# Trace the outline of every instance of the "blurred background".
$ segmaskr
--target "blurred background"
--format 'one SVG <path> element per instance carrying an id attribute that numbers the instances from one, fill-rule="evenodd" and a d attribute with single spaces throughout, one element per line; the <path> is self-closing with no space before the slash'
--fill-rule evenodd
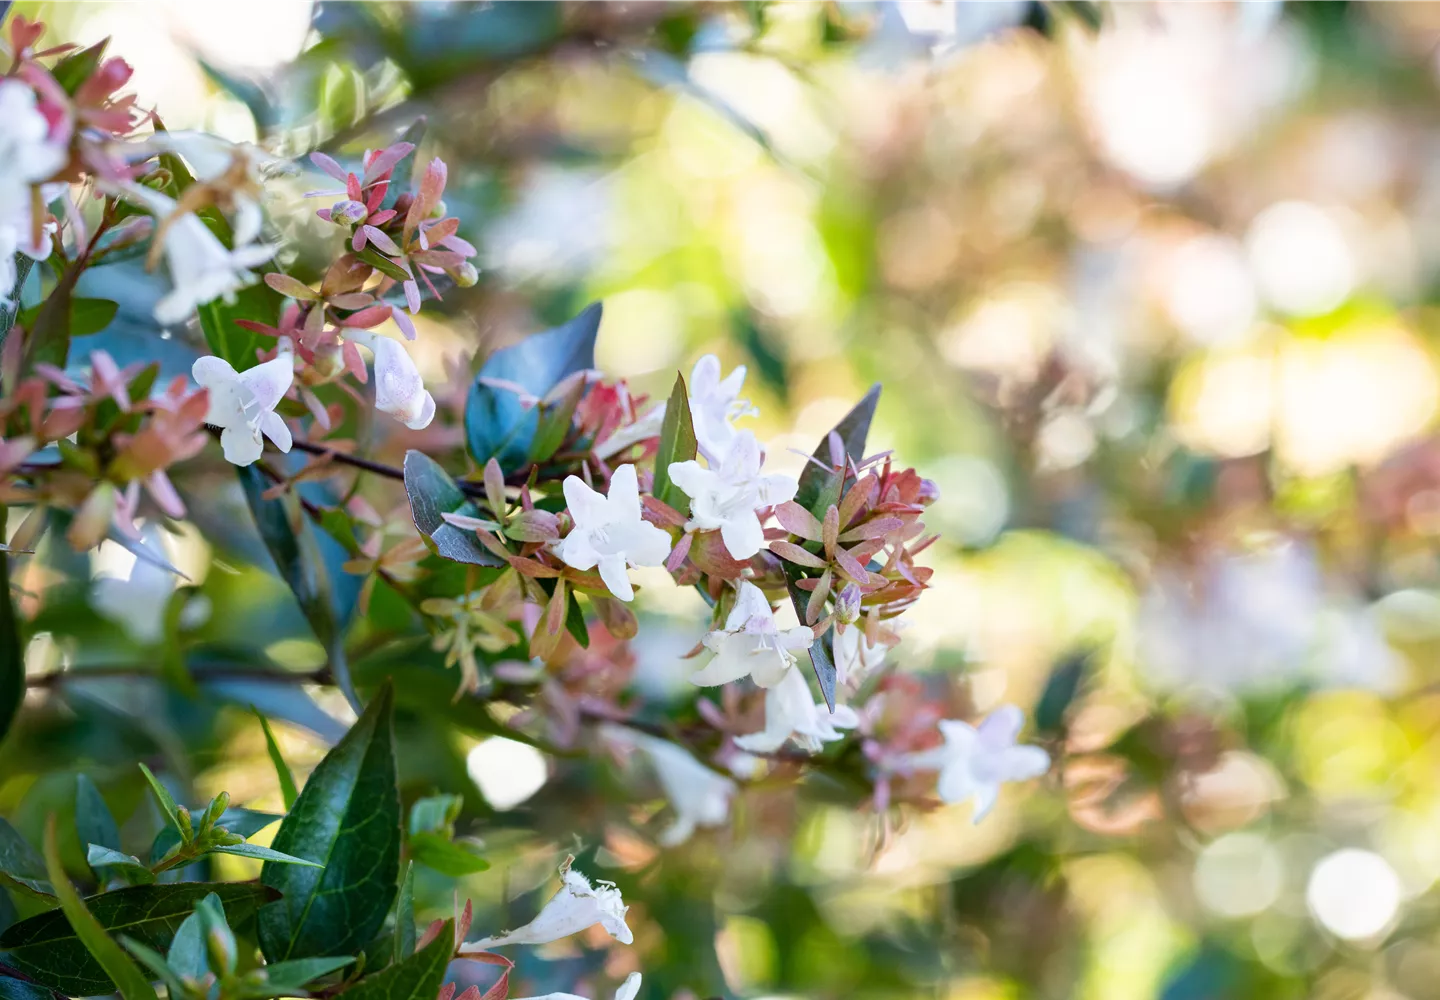
<path id="1" fill-rule="evenodd" d="M 481 283 L 426 309 L 414 353 L 451 419 L 483 354 L 604 299 L 600 367 L 657 397 L 704 352 L 744 366 L 772 464 L 792 469 L 872 381 L 885 385 L 871 441 L 939 483 L 932 582 L 891 662 L 963 718 L 1009 700 L 1025 706 L 1062 762 L 1041 785 L 1008 793 L 978 828 L 965 806 L 893 815 L 886 834 L 855 790 L 824 779 L 759 781 L 739 797 L 731 827 L 661 854 L 653 843 L 661 800 L 642 774 L 601 756 L 546 754 L 502 735 L 520 707 L 451 698 L 456 678 L 428 648 L 379 642 L 402 611 L 379 588 L 352 647 L 360 679 L 403 669 L 400 761 L 407 799 L 443 790 L 467 796 L 461 823 L 495 867 L 463 881 L 486 929 L 533 911 L 565 850 L 624 889 L 637 946 L 607 951 L 562 942 L 520 964 L 535 993 L 644 969 L 646 997 L 1263 999 L 1396 1000 L 1440 996 L 1440 485 L 1440 311 L 1440 5 L 1425 3 L 334 3 L 17 3 L 61 41 L 111 40 L 135 67 L 134 87 L 170 128 L 201 128 L 293 155 L 383 146 L 426 115 L 425 155 L 449 161 L 448 207 L 482 255 Z M 156 826 L 133 761 L 157 762 L 191 802 L 223 789 L 256 809 L 280 805 L 251 702 L 276 718 L 283 748 L 303 773 L 351 718 L 333 691 L 211 673 L 194 701 L 124 670 L 182 642 L 188 653 L 312 671 L 325 657 L 270 568 L 226 470 L 201 464 L 182 477 L 194 520 L 162 542 L 193 588 L 117 549 L 80 560 L 53 536 L 16 577 L 32 627 L 28 708 L 0 757 L 0 811 L 33 837 L 48 810 L 70 808 L 77 768 L 97 779 L 128 831 Z M 619 677 L 661 718 L 694 702 L 680 657 L 699 637 L 704 606 L 661 580 L 641 597 L 647 618 Z M 310 171 L 275 184 L 269 210 L 293 272 L 320 265 L 335 237 L 300 194 L 328 183 Z M 185 372 L 195 345 L 156 338 L 126 305 L 95 345 Z M 458 446 L 454 419 L 375 444 L 377 458 Z M 403 495 L 371 482 L 365 495 L 403 538 Z M 449 912 L 453 881 L 435 875 L 416 886 L 427 915 Z M 101 269 L 86 278 L 143 293 L 144 278 Z M 246 877 L 250 861 L 222 857 L 224 875 Z"/>

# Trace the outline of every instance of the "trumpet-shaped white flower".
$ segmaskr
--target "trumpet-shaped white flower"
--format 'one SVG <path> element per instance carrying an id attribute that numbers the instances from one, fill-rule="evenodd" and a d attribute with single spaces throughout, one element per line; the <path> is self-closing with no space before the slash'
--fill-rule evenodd
<path id="1" fill-rule="evenodd" d="M 345 329 L 344 334 L 346 338 L 369 348 L 374 356 L 376 409 L 394 416 L 412 430 L 424 429 L 433 419 L 436 407 L 432 394 L 424 388 L 423 380 L 404 346 L 399 341 L 360 329 Z"/>
<path id="2" fill-rule="evenodd" d="M 727 618 L 725 628 L 707 633 L 703 644 L 716 655 L 690 678 L 694 684 L 705 686 L 720 685 L 749 675 L 761 687 L 771 687 L 779 683 L 798 658 L 793 651 L 808 648 L 814 639 L 813 631 L 807 625 L 781 630 L 768 600 L 760 589 L 748 581 L 741 581 L 738 586 L 737 601 Z"/>
<path id="3" fill-rule="evenodd" d="M 263 452 L 262 432 L 283 452 L 289 452 L 293 436 L 284 421 L 274 410 L 291 386 L 293 379 L 293 355 L 286 349 L 275 358 L 238 373 L 231 365 L 218 357 L 208 356 L 198 359 L 191 369 L 196 382 L 208 391 L 209 403 L 205 423 L 222 428 L 221 441 L 224 458 L 239 466 L 246 466 L 257 460 Z"/>
<path id="4" fill-rule="evenodd" d="M 562 888 L 546 904 L 534 919 L 522 927 L 496 936 L 465 944 L 461 949 L 462 954 L 482 951 L 508 944 L 542 945 L 578 933 L 598 923 L 614 938 L 624 944 L 632 944 L 633 936 L 625 921 L 626 908 L 620 892 L 612 883 L 597 881 L 594 885 L 581 873 L 572 869 L 564 869 Z"/>
<path id="5" fill-rule="evenodd" d="M 632 601 L 634 593 L 626 572 L 626 566 L 661 566 L 671 551 L 671 538 L 664 530 L 643 520 L 635 465 L 627 464 L 619 467 L 612 474 L 608 496 L 600 494 L 573 474 L 564 480 L 563 491 L 574 526 L 568 535 L 553 544 L 555 553 L 569 566 L 584 571 L 595 568 L 613 595 L 624 601 Z"/>
<path id="6" fill-rule="evenodd" d="M 745 750 L 757 753 L 775 752 L 790 738 L 801 748 L 810 753 L 820 752 L 823 743 L 844 738 L 841 729 L 853 729 L 860 721 L 851 707 L 838 705 L 832 714 L 824 703 L 816 703 L 800 667 L 791 667 L 779 683 L 767 690 L 765 704 L 765 729 L 759 732 L 735 738 L 736 745 Z"/>
<path id="7" fill-rule="evenodd" d="M 235 249 L 229 249 L 210 231 L 199 217 L 187 212 L 171 219 L 178 203 L 163 194 L 138 184 L 126 184 L 122 190 L 126 197 L 146 208 L 159 220 L 169 219 L 164 236 L 164 251 L 173 286 L 171 292 L 161 298 L 154 307 L 154 317 L 162 324 L 171 325 L 184 322 L 201 306 L 217 298 L 232 302 L 238 290 L 254 282 L 255 276 L 250 269 L 269 259 L 275 251 L 275 246 L 240 241 L 238 229 Z"/>
<path id="8" fill-rule="evenodd" d="M 642 980 L 641 974 L 636 972 L 630 974 L 614 994 L 614 1000 L 633 1000 L 638 995 Z M 517 1000 L 587 1000 L 575 994 L 567 993 L 551 993 L 539 997 L 519 998 Z"/>
<path id="9" fill-rule="evenodd" d="M 257 197 L 266 178 L 289 165 L 285 162 L 250 143 L 235 143 L 200 131 L 160 131 L 141 142 L 133 144 L 137 154 L 148 155 L 155 152 L 177 153 L 187 161 L 198 181 L 223 187 L 227 190 L 233 207 L 232 221 L 236 245 L 248 244 L 260 236 L 262 213 Z"/>
<path id="10" fill-rule="evenodd" d="M 709 460 L 717 461 L 728 452 L 732 440 L 738 432 L 732 421 L 741 416 L 758 412 L 749 402 L 738 397 L 746 375 L 746 366 L 738 366 L 722 380 L 720 360 L 714 355 L 706 355 L 698 360 L 692 370 L 689 393 L 693 427 L 701 453 Z"/>
<path id="11" fill-rule="evenodd" d="M 952 804 L 975 798 L 974 820 L 977 824 L 995 806 L 1002 783 L 1028 780 L 1047 773 L 1050 765 L 1049 754 L 1037 747 L 1017 744 L 1017 738 L 1024 721 L 1023 711 L 1014 705 L 1002 705 L 975 727 L 961 721 L 943 720 L 938 723 L 945 743 L 937 748 L 907 755 L 906 762 L 911 768 L 939 770 L 937 790 L 942 800 Z"/>
<path id="12" fill-rule="evenodd" d="M 697 827 L 715 827 L 724 824 L 728 817 L 731 798 L 738 787 L 733 780 L 710 769 L 679 745 L 621 726 L 606 726 L 606 736 L 617 744 L 630 746 L 646 753 L 659 783 L 675 812 L 675 821 L 658 839 L 663 846 L 675 846 L 689 839 Z"/>
<path id="13" fill-rule="evenodd" d="M 691 519 L 686 528 L 692 530 L 719 530 L 726 549 L 734 559 L 744 560 L 754 557 L 764 544 L 763 528 L 757 510 L 792 500 L 799 488 L 795 478 L 779 474 L 761 475 L 763 453 L 754 435 L 748 431 L 738 431 L 717 466 L 707 469 L 694 460 L 670 464 L 669 473 L 673 482 L 691 498 Z"/>

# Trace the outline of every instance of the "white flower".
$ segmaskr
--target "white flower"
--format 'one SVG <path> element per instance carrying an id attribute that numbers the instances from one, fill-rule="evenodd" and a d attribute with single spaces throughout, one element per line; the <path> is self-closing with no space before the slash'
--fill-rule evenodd
<path id="1" fill-rule="evenodd" d="M 693 427 L 701 453 L 709 460 L 716 461 L 728 452 L 731 442 L 737 431 L 732 421 L 740 416 L 758 413 L 747 401 L 738 398 L 746 373 L 745 366 L 737 366 L 729 375 L 722 379 L 719 359 L 713 355 L 705 355 L 697 361 L 692 371 L 689 393 Z"/>
<path id="2" fill-rule="evenodd" d="M 815 703 L 802 671 L 797 667 L 791 667 L 779 683 L 767 690 L 765 704 L 766 722 L 763 731 L 735 738 L 736 745 L 745 750 L 757 753 L 770 753 L 778 750 L 791 737 L 805 751 L 815 753 L 821 751 L 823 743 L 844 738 L 840 730 L 858 726 L 859 720 L 852 708 L 838 704 L 832 714 L 824 703 Z"/>
<path id="3" fill-rule="evenodd" d="M 290 388 L 293 378 L 293 355 L 286 349 L 275 358 L 239 373 L 228 363 L 218 357 L 208 356 L 197 359 L 191 372 L 197 384 L 208 390 L 210 404 L 204 422 L 222 428 L 221 443 L 225 459 L 239 466 L 246 466 L 257 460 L 263 452 L 262 432 L 283 452 L 291 450 L 292 438 L 289 428 L 274 409 Z"/>
<path id="4" fill-rule="evenodd" d="M 224 188 L 228 192 L 233 209 L 232 220 L 236 245 L 251 243 L 261 234 L 262 212 L 257 197 L 266 178 L 289 165 L 251 143 L 234 143 L 202 131 L 160 131 L 140 142 L 124 146 L 146 156 L 156 152 L 178 153 L 189 165 L 198 181 Z"/>
<path id="5" fill-rule="evenodd" d="M 793 500 L 798 488 L 797 480 L 784 475 L 761 475 L 763 453 L 754 435 L 747 430 L 735 434 L 717 466 L 707 469 L 694 460 L 670 464 L 669 473 L 673 482 L 692 499 L 691 518 L 686 530 L 719 530 L 726 549 L 734 559 L 744 560 L 754 557 L 764 544 L 763 528 L 756 510 Z"/>
<path id="6" fill-rule="evenodd" d="M 667 405 L 663 402 L 653 407 L 632 423 L 619 428 L 594 450 L 596 457 L 604 460 L 641 441 L 657 436 L 661 433 Z"/>
<path id="7" fill-rule="evenodd" d="M 598 882 L 594 885 L 582 874 L 572 869 L 562 869 L 563 887 L 545 905 L 537 916 L 524 926 L 500 935 L 465 944 L 461 949 L 462 954 L 482 951 L 508 944 L 541 945 L 581 932 L 598 922 L 610 935 L 623 944 L 632 944 L 633 936 L 625 921 L 626 908 L 620 892 L 611 882 Z"/>
<path id="8" fill-rule="evenodd" d="M 568 566 L 584 571 L 598 566 L 599 574 L 613 595 L 624 601 L 633 600 L 634 593 L 626 572 L 626 566 L 661 566 L 671 551 L 671 537 L 660 528 L 643 520 L 635 466 L 627 463 L 615 469 L 612 475 L 608 497 L 599 493 L 572 474 L 564 480 L 563 491 L 574 526 L 570 533 L 553 545 L 555 552 Z"/>
<path id="9" fill-rule="evenodd" d="M 961 721 L 941 720 L 939 726 L 945 742 L 941 747 L 907 755 L 906 762 L 911 768 L 939 770 L 937 790 L 942 800 L 952 804 L 975 798 L 974 822 L 979 823 L 995 804 L 1001 784 L 1035 778 L 1047 772 L 1050 765 L 1049 754 L 1037 747 L 1017 744 L 1016 740 L 1024 721 L 1023 711 L 1012 705 L 1002 705 L 975 727 Z"/>
<path id="10" fill-rule="evenodd" d="M 883 664 L 889 648 L 882 641 L 871 643 L 866 637 L 862 623 L 836 631 L 833 646 L 833 654 L 836 671 L 837 684 L 854 687 L 859 685 L 864 679 Z M 905 621 L 893 621 L 887 624 L 890 629 L 897 630 L 907 625 Z"/>
<path id="11" fill-rule="evenodd" d="M 768 600 L 760 589 L 748 581 L 741 581 L 738 586 L 737 601 L 726 621 L 725 629 L 708 632 L 703 642 L 715 655 L 705 666 L 691 677 L 693 683 L 703 686 L 720 685 L 750 675 L 758 686 L 771 687 L 779 683 L 797 659 L 793 651 L 808 648 L 814 640 L 813 630 L 806 626 L 780 630 Z"/>
<path id="12" fill-rule="evenodd" d="M 642 979 L 641 973 L 636 972 L 630 974 L 614 995 L 615 1000 L 633 1000 L 638 994 Z M 570 993 L 552 993 L 537 997 L 518 998 L 518 1000 L 585 1000 L 587 999 Z"/>
<path id="13" fill-rule="evenodd" d="M 632 746 L 647 754 L 657 779 L 676 814 L 674 822 L 658 839 L 663 846 L 675 846 L 689 839 L 696 827 L 715 827 L 724 824 L 728 817 L 730 801 L 737 787 L 734 781 L 710 769 L 683 748 L 673 743 L 622 726 L 606 726 L 605 735 L 616 743 Z"/>
<path id="14" fill-rule="evenodd" d="M 11 224 L 22 212 L 28 221 L 31 186 L 47 180 L 66 164 L 69 156 L 68 145 L 52 141 L 50 123 L 37 106 L 36 94 L 30 86 L 16 79 L 0 79 L 0 224 Z"/>
<path id="15" fill-rule="evenodd" d="M 227 249 L 198 216 L 188 212 L 171 218 L 177 207 L 176 202 L 163 194 L 137 184 L 126 184 L 123 189 L 125 196 L 147 208 L 165 227 L 164 250 L 173 286 L 172 291 L 158 301 L 154 310 L 155 320 L 166 325 L 182 324 L 202 305 L 221 297 L 232 303 L 236 291 L 254 282 L 256 276 L 248 269 L 269 260 L 277 247 L 263 244 L 251 244 L 237 239 L 235 249 Z"/>
<path id="16" fill-rule="evenodd" d="M 434 417 L 436 405 L 432 395 L 425 389 L 420 375 L 404 346 L 399 341 L 360 329 L 346 329 L 343 336 L 372 350 L 374 358 L 376 408 L 393 416 L 414 431 L 427 427 Z"/>

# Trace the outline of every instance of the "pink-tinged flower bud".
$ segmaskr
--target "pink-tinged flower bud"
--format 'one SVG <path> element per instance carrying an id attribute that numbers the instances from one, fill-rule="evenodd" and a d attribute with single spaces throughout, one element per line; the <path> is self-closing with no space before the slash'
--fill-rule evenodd
<path id="1" fill-rule="evenodd" d="M 855 583 L 851 582 L 844 587 L 837 596 L 835 604 L 835 613 L 838 620 L 847 625 L 854 624 L 860 616 L 861 602 L 861 591 Z"/>
<path id="2" fill-rule="evenodd" d="M 938 486 L 934 481 L 927 479 L 922 479 L 917 496 L 917 502 L 923 506 L 927 506 L 940 499 L 940 490 Z"/>
<path id="3" fill-rule="evenodd" d="M 463 261 L 457 265 L 447 268 L 446 272 L 455 282 L 458 287 L 465 288 L 473 287 L 478 281 L 479 270 L 469 261 Z"/>
<path id="4" fill-rule="evenodd" d="M 349 200 L 344 200 L 334 204 L 330 210 L 330 221 L 339 226 L 350 227 L 362 222 L 368 215 L 368 211 L 365 205 L 359 201 Z"/>

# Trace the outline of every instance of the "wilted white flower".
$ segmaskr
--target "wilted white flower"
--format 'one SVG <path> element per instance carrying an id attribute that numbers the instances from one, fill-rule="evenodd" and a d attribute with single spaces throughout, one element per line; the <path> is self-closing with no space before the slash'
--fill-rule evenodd
<path id="1" fill-rule="evenodd" d="M 376 408 L 393 416 L 413 430 L 423 429 L 433 420 L 436 406 L 432 394 L 424 388 L 423 380 L 404 346 L 396 340 L 361 329 L 345 329 L 344 337 L 369 348 L 374 357 Z"/>
<path id="2" fill-rule="evenodd" d="M 630 973 L 614 995 L 615 1000 L 633 1000 L 638 994 L 641 985 L 642 977 L 639 972 Z M 587 1000 L 577 995 L 568 993 L 551 993 L 539 997 L 519 998 L 519 1000 Z"/>
<path id="3" fill-rule="evenodd" d="M 726 549 L 733 558 L 743 561 L 752 557 L 764 546 L 764 532 L 756 510 L 790 501 L 799 487 L 795 478 L 779 474 L 761 475 L 763 453 L 754 435 L 747 430 L 735 433 L 718 464 L 707 470 L 694 460 L 670 464 L 669 473 L 673 482 L 691 498 L 691 518 L 686 530 L 719 530 Z"/>
<path id="4" fill-rule="evenodd" d="M 749 675 L 761 687 L 770 687 L 779 683 L 797 659 L 793 651 L 808 648 L 814 639 L 813 630 L 806 626 L 780 630 L 768 600 L 760 589 L 748 581 L 740 581 L 736 603 L 727 618 L 725 629 L 708 632 L 703 644 L 716 655 L 690 678 L 694 684 L 705 686 L 720 685 Z"/>
<path id="5" fill-rule="evenodd" d="M 601 924 L 607 933 L 623 944 L 632 944 L 633 936 L 625 921 L 626 908 L 619 890 L 611 883 L 600 881 L 593 885 L 581 872 L 562 868 L 563 886 L 532 921 L 520 928 L 500 935 L 465 944 L 461 949 L 461 954 L 484 951 L 507 944 L 540 945 L 564 938 L 584 930 L 597 923 Z"/>
<path id="6" fill-rule="evenodd" d="M 673 743 L 622 726 L 606 726 L 606 737 L 616 743 L 633 747 L 646 754 L 654 770 L 657 780 L 676 813 L 674 822 L 658 839 L 663 846 L 675 846 L 690 838 L 696 827 L 715 827 L 724 824 L 728 816 L 730 801 L 737 788 L 735 782 L 704 765 L 685 749 Z"/>
<path id="7" fill-rule="evenodd" d="M 994 807 L 1002 783 L 1029 780 L 1047 772 L 1050 765 L 1049 754 L 1037 747 L 1017 744 L 1017 738 L 1024 721 L 1023 711 L 1014 705 L 1002 705 L 976 727 L 962 721 L 943 720 L 938 723 L 945 742 L 942 746 L 907 755 L 905 762 L 912 768 L 938 770 L 937 791 L 943 801 L 954 804 L 974 797 L 975 805 L 973 821 L 977 823 Z"/>
<path id="8" fill-rule="evenodd" d="M 823 743 L 844 738 L 841 729 L 852 729 L 859 724 L 858 716 L 849 706 L 837 705 L 832 714 L 824 703 L 816 703 L 800 667 L 791 667 L 780 682 L 767 690 L 765 704 L 765 727 L 763 731 L 735 738 L 735 744 L 745 750 L 757 753 L 769 753 L 777 750 L 790 738 L 805 751 L 815 753 L 822 749 Z"/>
<path id="9" fill-rule="evenodd" d="M 568 535 L 553 544 L 554 552 L 569 566 L 584 571 L 598 567 L 599 574 L 613 595 L 624 601 L 633 600 L 634 593 L 626 572 L 626 566 L 661 566 L 671 551 L 671 538 L 664 530 L 643 520 L 635 465 L 626 463 L 612 472 L 608 496 L 600 494 L 573 474 L 564 480 L 563 491 L 574 526 Z"/>
<path id="10" fill-rule="evenodd" d="M 745 366 L 738 366 L 727 376 L 722 379 L 719 359 L 713 355 L 706 355 L 698 360 L 692 370 L 689 393 L 693 427 L 700 451 L 708 460 L 717 461 L 728 452 L 733 438 L 738 432 L 732 421 L 741 416 L 758 412 L 749 402 L 738 398 L 746 373 Z"/>
<path id="11" fill-rule="evenodd" d="M 200 306 L 218 298 L 232 303 L 238 290 L 254 282 L 255 276 L 249 269 L 269 259 L 276 250 L 275 246 L 243 242 L 237 236 L 235 249 L 227 249 L 196 214 L 187 212 L 171 218 L 178 204 L 164 194 L 136 184 L 126 184 L 122 189 L 125 196 L 149 210 L 164 228 L 164 251 L 173 286 L 171 291 L 157 302 L 153 313 L 158 322 L 169 325 L 185 322 Z"/>
<path id="12" fill-rule="evenodd" d="M 227 362 L 215 356 L 200 357 L 191 368 L 196 383 L 208 391 L 209 405 L 205 419 L 206 424 L 222 428 L 221 443 L 225 458 L 236 465 L 245 466 L 257 460 L 263 452 L 262 432 L 283 452 L 289 452 L 293 436 L 284 421 L 274 410 L 291 386 L 293 379 L 293 355 L 286 349 L 275 358 L 239 373 Z"/>

